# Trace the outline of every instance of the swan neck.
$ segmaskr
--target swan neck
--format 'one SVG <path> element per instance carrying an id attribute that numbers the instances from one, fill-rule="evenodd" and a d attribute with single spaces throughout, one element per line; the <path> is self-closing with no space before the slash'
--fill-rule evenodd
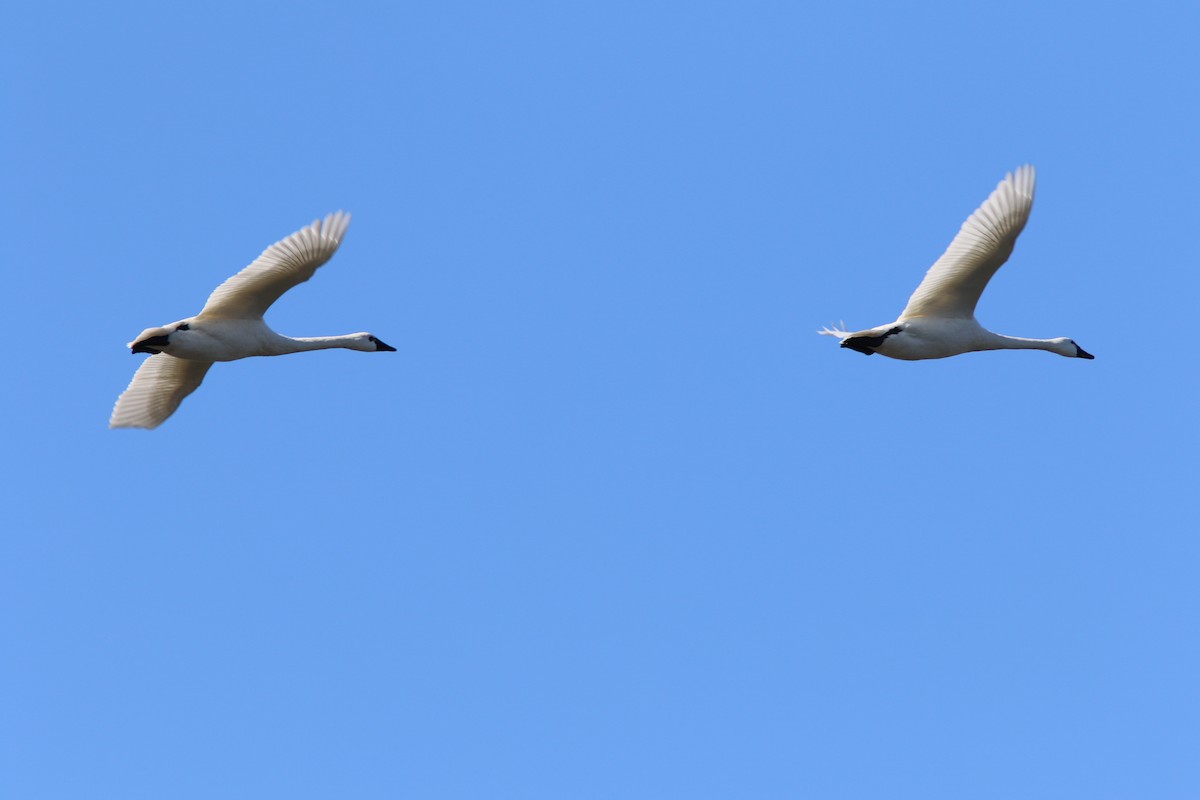
<path id="1" fill-rule="evenodd" d="M 356 340 L 352 336 L 347 335 L 343 336 L 303 337 L 281 337 L 280 353 L 288 353 L 340 348 L 351 349 L 358 349 Z"/>
<path id="2" fill-rule="evenodd" d="M 1057 343 L 1051 340 L 1035 339 L 1002 335 L 991 333 L 992 347 L 989 349 L 1033 349 L 1057 352 Z"/>

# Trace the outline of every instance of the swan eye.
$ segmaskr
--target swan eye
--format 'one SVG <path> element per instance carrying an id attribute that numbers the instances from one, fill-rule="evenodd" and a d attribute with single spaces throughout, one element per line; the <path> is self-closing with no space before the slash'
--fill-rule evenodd
<path id="1" fill-rule="evenodd" d="M 190 329 L 190 327 L 187 323 L 183 323 L 178 325 L 176 329 L 178 331 L 185 331 Z"/>

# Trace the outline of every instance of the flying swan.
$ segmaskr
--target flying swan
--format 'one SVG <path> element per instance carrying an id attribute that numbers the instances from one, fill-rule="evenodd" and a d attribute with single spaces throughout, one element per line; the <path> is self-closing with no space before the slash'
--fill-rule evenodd
<path id="1" fill-rule="evenodd" d="M 284 337 L 271 330 L 262 319 L 265 312 L 284 292 L 312 277 L 316 269 L 328 261 L 337 250 L 349 224 L 351 215 L 338 211 L 268 247 L 254 262 L 224 282 L 211 294 L 199 315 L 160 327 L 146 329 L 129 344 L 132 353 L 151 353 L 135 374 L 128 387 L 117 400 L 110 421 L 109 428 L 155 428 L 173 414 L 183 399 L 197 388 L 214 362 L 229 361 L 255 356 L 273 356 L 320 349 L 341 348 L 370 352 L 396 350 L 368 332 L 339 336 L 295 338 Z"/>
<path id="2" fill-rule="evenodd" d="M 1070 338 L 1033 339 L 1004 336 L 987 331 L 975 320 L 974 309 L 989 280 L 1010 255 L 1018 236 L 1026 225 L 1034 199 L 1036 174 L 1033 165 L 1024 165 L 1005 177 L 985 202 L 968 218 L 944 254 L 933 264 L 895 323 L 855 332 L 827 327 L 817 332 L 840 338 L 841 346 L 868 355 L 875 353 L 901 360 L 937 359 L 974 351 L 1005 349 L 1039 349 L 1074 358 L 1094 359 Z"/>

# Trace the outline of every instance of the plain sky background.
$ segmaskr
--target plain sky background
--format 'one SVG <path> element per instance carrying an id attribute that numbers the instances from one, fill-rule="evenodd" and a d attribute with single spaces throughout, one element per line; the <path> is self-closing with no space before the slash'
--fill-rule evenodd
<path id="1" fill-rule="evenodd" d="M 1 37 L 6 369 L 0 556 L 0 796 L 17 800 L 100 798 L 1194 798 L 1200 796 L 1200 557 L 1196 459 L 1200 11 L 1193 3 L 605 3 L 24 3 L 8 7 Z M 142 329 L 195 314 L 211 290 L 274 241 L 339 207 L 355 216 L 337 257 L 273 308 L 267 320 L 285 335 L 371 331 L 400 350 L 379 356 L 339 351 L 221 365 L 158 431 L 108 431 L 107 416 L 140 361 L 123 346 Z M 1075 338 L 1096 360 L 1007 351 L 914 363 L 862 357 L 813 332 L 839 319 L 856 329 L 890 322 L 963 221 L 1008 171 L 1027 161 L 1039 168 L 1032 221 L 979 305 L 980 322 L 1004 334 Z"/>

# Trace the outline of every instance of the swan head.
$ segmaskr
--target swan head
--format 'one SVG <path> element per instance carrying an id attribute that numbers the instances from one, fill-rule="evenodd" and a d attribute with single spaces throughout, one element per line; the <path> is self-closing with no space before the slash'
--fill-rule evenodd
<path id="1" fill-rule="evenodd" d="M 1062 348 L 1057 351 L 1062 355 L 1069 357 L 1088 359 L 1094 359 L 1093 355 L 1085 351 L 1074 342 L 1074 340 L 1064 337 L 1053 341 Z"/>
<path id="2" fill-rule="evenodd" d="M 395 352 L 397 349 L 387 344 L 372 334 L 364 332 L 363 333 L 353 334 L 350 338 L 356 349 L 366 352 L 380 352 L 382 351 Z"/>
<path id="3" fill-rule="evenodd" d="M 1085 351 L 1072 339 L 1065 337 L 1043 340 L 1029 340 L 1035 342 L 1041 342 L 1037 346 L 1063 356 L 1073 358 L 1094 359 L 1093 355 Z"/>
<path id="4" fill-rule="evenodd" d="M 145 330 L 127 345 L 133 354 L 145 353 L 154 354 L 164 352 L 171 344 L 170 336 L 179 331 L 186 331 L 190 328 L 186 320 L 165 326 L 149 328 Z"/>

